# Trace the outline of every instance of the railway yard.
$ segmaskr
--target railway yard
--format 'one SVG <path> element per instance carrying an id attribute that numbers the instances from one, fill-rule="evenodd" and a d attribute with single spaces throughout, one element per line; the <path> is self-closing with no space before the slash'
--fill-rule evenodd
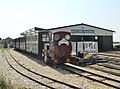
<path id="1" fill-rule="evenodd" d="M 117 21 L 120 18 L 116 18 L 118 6 L 120 2 L 100 2 L 96 1 L 90 2 L 86 1 L 79 5 L 81 1 L 80 2 L 68 1 L 56 1 L 50 2 L 46 1 L 44 2 L 41 0 L 25 2 L 21 1 L 21 0 L 16 2 L 13 0 L 13 2 L 7 2 L 9 1 L 1 2 L 1 11 L 3 11 L 2 16 L 1 30 L 0 39 L 0 89 L 120 89 L 120 46 L 119 25 Z M 109 16 L 111 12 L 115 16 L 110 16 Z M 95 12 L 99 10 L 100 14 Z M 101 12 L 102 10 L 103 16 L 101 16 Z M 76 22 L 76 19 L 78 23 L 70 24 Z M 85 20 L 84 17 L 88 17 Z M 110 7 L 112 7 L 112 12 Z M 83 8 L 79 11 L 77 10 Z M 88 13 L 93 13 L 89 15 Z M 111 17 L 116 17 L 112 19 Z M 91 18 L 92 14 L 93 19 Z M 93 7 L 97 6 L 97 8 Z M 72 17 L 68 15 L 74 16 Z M 99 19 L 97 18 L 102 17 Z M 104 26 L 106 27 L 99 27 Z"/>
<path id="2" fill-rule="evenodd" d="M 22 54 L 11 49 L 11 50 L 6 51 L 2 52 L 1 50 L 0 55 L 0 60 L 1 66 L 0 68 L 2 72 L 0 73 L 4 76 L 5 76 L 6 81 L 11 81 L 12 85 L 18 89 L 120 89 L 120 65 L 119 52 L 105 53 L 99 53 L 99 55 L 103 56 L 109 61 L 105 63 L 99 63 L 91 65 L 85 66 L 87 67 L 82 67 L 74 65 L 67 63 L 63 66 L 48 66 L 39 60 L 38 60 Z"/>

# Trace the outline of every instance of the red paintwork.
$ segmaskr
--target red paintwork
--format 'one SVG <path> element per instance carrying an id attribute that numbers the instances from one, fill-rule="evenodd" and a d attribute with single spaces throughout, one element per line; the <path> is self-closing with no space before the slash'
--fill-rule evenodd
<path id="1" fill-rule="evenodd" d="M 55 34 L 54 32 L 54 37 L 56 33 L 57 34 L 60 36 L 60 40 L 56 41 L 55 39 L 54 42 L 54 58 L 55 62 L 59 63 L 61 61 L 60 57 L 65 57 L 66 59 L 66 63 L 69 58 L 70 61 L 71 56 L 72 55 L 70 55 L 72 50 L 72 46 L 70 40 L 66 40 L 69 41 L 69 45 L 64 44 L 60 45 L 58 45 L 58 43 L 63 37 L 64 39 L 66 35 L 70 35 L 70 33 L 68 32 L 56 32 Z"/>

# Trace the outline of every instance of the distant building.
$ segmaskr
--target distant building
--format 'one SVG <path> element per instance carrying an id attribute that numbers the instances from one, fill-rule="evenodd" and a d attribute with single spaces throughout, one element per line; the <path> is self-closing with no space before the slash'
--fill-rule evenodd
<path id="1" fill-rule="evenodd" d="M 2 42 L 2 38 L 0 38 L 0 48 L 3 47 Z"/>
<path id="2" fill-rule="evenodd" d="M 77 24 L 65 26 L 59 27 L 48 29 L 49 30 L 53 32 L 62 31 L 67 31 L 71 33 L 72 50 L 72 53 L 75 54 L 79 52 L 79 51 L 83 52 L 86 51 L 90 51 L 94 53 L 94 52 L 96 53 L 98 52 L 109 51 L 113 49 L 113 33 L 116 32 L 108 29 L 107 29 L 99 27 L 86 24 L 82 23 L 81 24 Z"/>
<path id="3" fill-rule="evenodd" d="M 42 35 L 36 34 L 45 30 L 51 32 L 51 33 L 60 32 L 60 31 L 65 32 L 63 31 L 69 32 L 71 33 L 71 37 L 69 38 L 71 38 L 72 48 L 72 55 L 76 55 L 80 52 L 92 53 L 96 53 L 100 52 L 109 51 L 113 50 L 113 34 L 115 31 L 99 27 L 95 26 L 82 23 L 81 24 L 77 24 L 65 26 L 53 28 L 48 29 L 44 29 L 35 27 L 26 31 L 22 33 L 20 34 L 24 36 L 25 36 L 29 35 L 28 36 L 34 37 L 33 36 L 39 38 L 40 39 L 38 42 L 38 39 L 37 39 L 38 43 L 37 41 L 38 46 L 37 45 L 35 49 L 42 48 L 38 50 L 40 50 L 45 47 L 46 42 L 44 42 L 44 41 L 45 40 L 41 38 L 43 37 L 44 39 L 44 36 L 45 35 L 41 36 Z M 22 39 L 23 38 L 18 38 L 20 39 L 16 39 L 19 41 L 17 42 L 21 41 L 21 44 L 18 43 L 17 46 L 17 47 L 22 49 L 22 48 L 26 50 L 26 49 L 31 50 L 32 46 L 30 45 L 29 45 L 29 41 L 33 41 L 34 41 L 31 37 L 30 39 L 26 38 Z M 22 41 L 27 41 L 28 41 L 26 45 L 24 42 L 24 47 L 22 43 Z M 41 45 L 39 45 L 39 42 L 40 41 L 41 43 L 43 40 L 44 43 Z M 40 53 L 43 51 L 38 52 Z M 31 44 L 33 44 L 32 42 Z M 47 36 L 46 37 L 47 39 Z"/>
<path id="4" fill-rule="evenodd" d="M 8 37 L 4 39 L 0 42 L 2 43 L 4 48 L 9 48 L 13 47 L 13 39 L 9 37 Z"/>

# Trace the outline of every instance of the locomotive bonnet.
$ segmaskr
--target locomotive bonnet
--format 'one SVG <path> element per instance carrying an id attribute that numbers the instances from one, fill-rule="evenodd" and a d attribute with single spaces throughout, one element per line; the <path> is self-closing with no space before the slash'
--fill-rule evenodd
<path id="1" fill-rule="evenodd" d="M 58 64 L 62 64 L 66 62 L 70 62 L 70 55 L 72 50 L 72 46 L 70 40 L 70 33 L 69 32 L 65 32 L 61 31 L 62 32 L 57 32 L 53 33 L 52 40 L 52 41 L 49 45 L 47 50 L 45 51 L 49 51 L 47 52 L 49 53 L 44 55 L 47 57 L 43 57 L 46 59 L 44 59 L 46 63 Z"/>

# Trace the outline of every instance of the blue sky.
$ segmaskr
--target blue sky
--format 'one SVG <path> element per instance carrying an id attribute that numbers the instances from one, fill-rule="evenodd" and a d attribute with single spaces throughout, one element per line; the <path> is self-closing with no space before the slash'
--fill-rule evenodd
<path id="1" fill-rule="evenodd" d="M 0 37 L 3 38 L 10 37 L 14 38 L 19 37 L 21 32 L 25 32 L 24 31 L 34 27 L 46 28 L 50 28 L 68 25 L 76 24 L 80 23 L 84 23 L 97 26 L 100 27 L 116 31 L 116 33 L 114 33 L 114 41 L 120 41 L 120 0 L 0 0 Z"/>

